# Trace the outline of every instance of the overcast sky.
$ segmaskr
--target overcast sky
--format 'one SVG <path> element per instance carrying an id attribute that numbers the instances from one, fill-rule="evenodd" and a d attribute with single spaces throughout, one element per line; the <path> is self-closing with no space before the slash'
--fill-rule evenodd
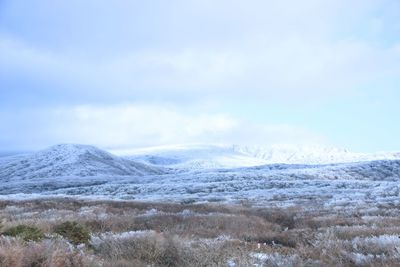
<path id="1" fill-rule="evenodd" d="M 213 143 L 262 145 L 280 143 L 335 145 L 357 151 L 400 150 L 400 0 L 277 0 L 152 0 L 146 1 L 62 0 L 0 0 L 0 151 L 33 150 L 59 143 L 85 143 L 107 148 L 135 147 L 181 143 Z"/>

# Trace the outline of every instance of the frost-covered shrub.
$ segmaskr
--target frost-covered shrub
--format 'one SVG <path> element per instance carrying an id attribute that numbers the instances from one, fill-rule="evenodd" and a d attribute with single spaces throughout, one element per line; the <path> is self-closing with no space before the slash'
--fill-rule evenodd
<path id="1" fill-rule="evenodd" d="M 83 253 L 64 240 L 56 240 L 46 239 L 36 242 L 23 242 L 20 240 L 3 237 L 4 238 L 0 238 L 0 266 L 3 267 L 47 267 L 91 267 L 104 266 L 97 263 L 91 255 Z"/>

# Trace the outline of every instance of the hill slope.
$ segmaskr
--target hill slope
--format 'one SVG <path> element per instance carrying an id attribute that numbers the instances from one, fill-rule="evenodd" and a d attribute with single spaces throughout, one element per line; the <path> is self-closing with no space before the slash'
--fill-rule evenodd
<path id="1" fill-rule="evenodd" d="M 168 146 L 139 149 L 114 151 L 116 154 L 148 164 L 159 166 L 166 166 L 184 169 L 201 169 L 224 168 L 232 168 L 258 166 L 268 164 L 309 164 L 307 165 L 359 162 L 382 160 L 391 160 L 400 159 L 400 153 L 356 153 L 343 149 L 339 149 L 334 147 L 318 146 L 294 146 L 286 145 L 258 146 L 216 145 L 177 145 L 173 146 Z"/>
<path id="2" fill-rule="evenodd" d="M 115 153 L 130 159 L 157 166 L 165 166 L 182 169 L 202 169 L 229 168 L 246 167 L 262 165 L 268 163 L 267 161 L 234 150 L 232 146 L 204 145 L 176 145 L 172 146 L 152 147 L 143 149 L 123 150 L 115 151 Z"/>
<path id="3" fill-rule="evenodd" d="M 272 145 L 270 146 L 233 146 L 234 151 L 250 156 L 265 160 L 269 164 L 281 163 L 290 164 L 326 164 L 343 163 L 367 161 L 386 160 L 391 160 L 400 159 L 400 153 L 388 152 L 366 153 L 358 153 L 343 149 L 334 147 L 317 145 L 300 146 L 288 145 Z"/>
<path id="4" fill-rule="evenodd" d="M 118 176 L 133 175 L 138 176 L 145 175 L 160 174 L 164 172 L 161 168 L 151 167 L 141 163 L 117 157 L 107 152 L 92 146 L 64 144 L 62 145 L 57 145 L 36 153 L 4 158 L 0 161 L 0 180 L 17 177 L 23 180 L 29 179 L 58 177 L 75 176 L 83 177 L 103 175 Z"/>
<path id="5" fill-rule="evenodd" d="M 113 199 L 127 199 L 167 201 L 219 201 L 230 202 L 251 201 L 258 205 L 311 205 L 344 206 L 359 205 L 367 207 L 376 207 L 382 204 L 400 204 L 400 160 L 392 160 L 364 161 L 349 163 L 323 164 L 260 164 L 266 161 L 237 152 L 234 147 L 184 147 L 180 149 L 162 148 L 164 149 L 142 151 L 131 159 L 118 157 L 91 146 L 73 145 L 58 145 L 37 153 L 4 158 L 0 158 L 0 196 L 6 198 L 20 197 L 65 196 Z M 240 166 L 221 168 L 219 166 Z M 175 167 L 168 169 L 163 166 Z"/>

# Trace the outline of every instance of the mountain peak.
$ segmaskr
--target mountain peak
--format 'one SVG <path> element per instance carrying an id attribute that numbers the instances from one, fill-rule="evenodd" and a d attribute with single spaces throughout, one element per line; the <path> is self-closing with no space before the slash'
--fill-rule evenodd
<path id="1" fill-rule="evenodd" d="M 154 165 L 167 165 L 171 167 L 188 168 L 222 168 L 245 167 L 269 164 L 320 164 L 343 163 L 365 161 L 391 159 L 400 159 L 399 153 L 380 152 L 378 153 L 362 153 L 352 152 L 346 149 L 316 144 L 317 145 L 301 145 L 279 144 L 256 146 L 226 145 L 203 145 L 181 145 L 145 148 L 139 149 L 114 151 L 120 155 L 129 156 L 130 158 Z"/>
<path id="2" fill-rule="evenodd" d="M 71 144 L 67 143 L 65 144 L 60 144 L 54 145 L 50 147 L 38 152 L 49 153 L 53 152 L 68 153 L 75 153 L 94 152 L 98 152 L 109 153 L 91 145 L 75 144 Z"/>
<path id="3" fill-rule="evenodd" d="M 0 177 L 10 177 L 14 176 L 34 178 L 51 177 L 71 177 L 94 176 L 102 175 L 125 176 L 129 176 L 158 174 L 163 172 L 161 168 L 147 166 L 145 164 L 126 159 L 120 158 L 100 149 L 90 145 L 68 144 L 60 144 L 48 148 L 35 153 L 23 155 L 12 158 L 5 163 L 0 170 Z"/>
<path id="4" fill-rule="evenodd" d="M 276 145 L 262 146 L 234 146 L 234 150 L 250 156 L 265 160 L 269 163 L 307 164 L 321 164 L 340 163 L 364 161 L 392 159 L 398 159 L 400 154 L 396 153 L 385 152 L 371 153 L 364 153 L 352 152 L 347 149 L 331 146 L 317 145 L 305 145 L 301 146 L 299 145 L 277 144 Z"/>

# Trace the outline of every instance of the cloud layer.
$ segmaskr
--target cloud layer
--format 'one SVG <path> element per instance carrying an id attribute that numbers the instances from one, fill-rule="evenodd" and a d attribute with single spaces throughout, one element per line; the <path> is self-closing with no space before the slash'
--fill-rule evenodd
<path id="1" fill-rule="evenodd" d="M 85 1 L 73 0 L 65 2 L 46 0 L 31 2 L 19 0 L 2 0 L 0 4 L 0 123 L 3 130 L 0 143 L 10 148 L 36 147 L 57 142 L 87 142 L 105 146 L 142 145 L 184 142 L 284 142 L 329 140 L 337 144 L 364 150 L 373 149 L 400 149 L 400 143 L 393 138 L 400 132 L 395 120 L 400 116 L 395 100 L 400 98 L 398 87 L 400 80 L 400 3 L 395 0 L 339 0 L 271 1 L 255 0 L 127 1 Z"/>
<path id="2" fill-rule="evenodd" d="M 63 108 L 37 110 L 33 114 L 31 110 L 22 111 L 12 114 L 3 114 L 8 116 L 7 126 L 0 127 L 0 130 L 4 133 L 3 140 L 22 139 L 16 148 L 21 149 L 40 149 L 52 143 L 83 143 L 96 144 L 104 148 L 115 148 L 138 147 L 173 144 L 200 143 L 211 144 L 244 144 L 249 145 L 283 143 L 307 143 L 322 141 L 322 137 L 313 134 L 301 128 L 287 125 L 276 125 L 258 124 L 243 120 L 239 120 L 225 114 L 213 114 L 207 113 L 189 114 L 168 106 L 150 106 L 126 104 L 113 106 L 78 106 Z M 29 138 L 22 138 L 14 135 L 22 126 L 27 131 L 20 134 Z M 7 142 L 1 144 L 3 148 L 7 148 Z M 28 116 L 31 123 L 25 124 Z"/>

